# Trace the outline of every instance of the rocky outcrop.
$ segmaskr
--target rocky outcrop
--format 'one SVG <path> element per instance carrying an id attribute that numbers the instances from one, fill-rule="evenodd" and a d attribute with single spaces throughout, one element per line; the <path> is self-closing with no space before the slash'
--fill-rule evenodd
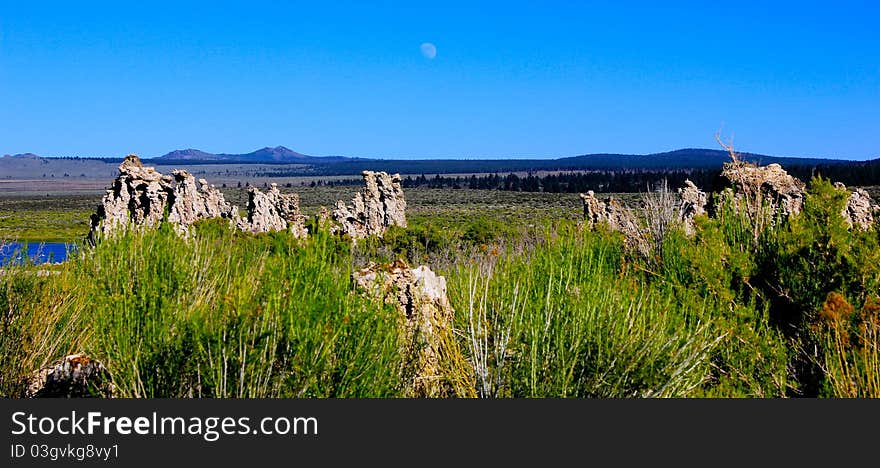
<path id="1" fill-rule="evenodd" d="M 39 398 L 43 397 L 66 398 L 99 397 L 110 398 L 115 396 L 116 389 L 113 383 L 109 372 L 99 361 L 93 360 L 82 354 L 70 355 L 51 365 L 34 372 L 28 380 L 24 396 L 28 398 Z"/>
<path id="2" fill-rule="evenodd" d="M 170 199 L 168 221 L 174 225 L 180 232 L 184 232 L 198 220 L 215 218 L 236 219 L 238 215 L 237 207 L 226 202 L 223 193 L 203 179 L 199 179 L 197 183 L 195 179 L 187 170 L 176 170 L 172 172 L 174 180 L 173 192 Z"/>
<path id="3" fill-rule="evenodd" d="M 257 233 L 274 231 L 289 230 L 297 237 L 306 237 L 305 217 L 300 212 L 298 194 L 281 194 L 275 183 L 266 194 L 255 188 L 250 189 L 246 218 L 242 219 L 238 213 L 238 208 L 226 201 L 221 191 L 203 179 L 198 180 L 186 170 L 174 170 L 171 175 L 163 175 L 151 167 L 145 167 L 136 155 L 128 155 L 119 167 L 119 174 L 105 194 L 95 213 L 91 217 L 90 240 L 94 243 L 98 238 L 135 227 L 142 228 L 157 227 L 165 218 L 180 235 L 187 235 L 191 226 L 199 220 L 219 218 L 228 220 L 234 226 L 244 231 Z"/>
<path id="4" fill-rule="evenodd" d="M 305 226 L 306 217 L 300 213 L 299 198 L 297 194 L 283 194 L 277 189 L 277 184 L 273 183 L 268 192 L 264 193 L 256 188 L 249 188 L 248 193 L 247 217 L 238 220 L 236 224 L 237 228 L 244 231 L 256 233 L 290 230 L 295 237 L 303 238 L 307 236 L 307 230 Z"/>
<path id="5" fill-rule="evenodd" d="M 580 196 L 583 201 L 584 219 L 588 224 L 591 229 L 602 223 L 607 223 L 609 229 L 622 232 L 627 243 L 636 246 L 641 245 L 642 241 L 642 237 L 635 217 L 632 212 L 617 200 L 612 197 L 608 197 L 603 200 L 599 200 L 593 191 L 589 191 L 585 194 L 581 193 Z"/>
<path id="6" fill-rule="evenodd" d="M 732 183 L 735 197 L 740 201 L 743 197 L 752 202 L 759 202 L 768 201 L 774 214 L 786 217 L 800 213 L 803 207 L 805 183 L 790 175 L 778 164 L 771 164 L 767 166 L 759 166 L 742 161 L 736 160 L 724 164 L 721 175 Z"/>
<path id="7" fill-rule="evenodd" d="M 128 229 L 132 225 L 151 227 L 158 225 L 163 218 L 170 194 L 173 193 L 172 178 L 161 174 L 151 167 L 144 167 L 137 155 L 128 155 L 119 167 L 119 174 L 105 194 L 95 214 L 92 215 L 90 237 L 92 239 Z"/>
<path id="8" fill-rule="evenodd" d="M 721 204 L 732 201 L 734 206 L 745 207 L 754 224 L 754 233 L 756 241 L 762 229 L 772 224 L 777 216 L 786 217 L 798 215 L 803 209 L 806 197 L 805 184 L 789 174 L 778 164 L 759 166 L 734 158 L 733 162 L 725 163 L 721 175 L 729 181 L 731 186 L 724 189 L 716 203 L 714 217 Z M 579 195 L 583 201 L 584 222 L 592 228 L 599 224 L 607 224 L 610 229 L 622 232 L 628 244 L 638 247 L 643 251 L 644 240 L 635 217 L 630 210 L 620 204 L 611 196 L 601 201 L 592 190 Z M 707 214 L 708 194 L 702 191 L 690 180 L 686 180 L 684 187 L 678 189 L 678 218 L 682 223 L 686 234 L 691 237 L 695 232 L 694 217 Z M 842 214 L 850 228 L 868 230 L 880 214 L 880 208 L 864 189 L 855 189 L 850 195 Z M 848 190 L 841 182 L 834 185 L 841 190 Z"/>
<path id="9" fill-rule="evenodd" d="M 451 392 L 445 384 L 440 364 L 440 357 L 448 343 L 452 343 L 451 330 L 454 311 L 447 298 L 445 277 L 437 275 L 425 265 L 411 270 L 405 262 L 399 260 L 391 264 L 383 265 L 372 263 L 352 275 L 355 285 L 369 295 L 394 305 L 403 319 L 402 348 L 408 373 L 412 378 L 407 394 L 414 397 L 429 397 L 446 396 Z"/>
<path id="10" fill-rule="evenodd" d="M 805 183 L 788 174 L 779 164 L 771 164 L 767 166 L 758 166 L 737 160 L 725 164 L 722 173 L 733 185 L 735 199 L 740 201 L 744 197 L 753 202 L 767 200 L 772 210 L 771 214 L 786 217 L 799 214 L 802 210 L 805 197 Z M 865 231 L 872 226 L 878 209 L 867 192 L 861 189 L 852 191 L 842 214 L 848 225 Z M 834 186 L 841 190 L 847 190 L 844 184 L 838 182 Z"/>
<path id="11" fill-rule="evenodd" d="M 335 226 L 331 227 L 332 232 L 349 235 L 353 239 L 359 239 L 374 235 L 381 237 L 390 226 L 407 227 L 405 212 L 406 204 L 399 174 L 390 175 L 384 172 L 362 171 L 365 186 L 364 190 L 356 195 L 352 200 L 352 205 L 348 206 L 342 201 L 338 201 L 332 215 Z"/>
<path id="12" fill-rule="evenodd" d="M 598 199 L 593 191 L 588 191 L 586 194 L 582 193 L 579 195 L 583 202 L 583 215 L 584 219 L 588 224 L 590 228 L 594 228 L 598 224 L 609 221 L 606 210 L 606 203 Z"/>
<path id="13" fill-rule="evenodd" d="M 282 194 L 275 183 L 265 194 L 255 187 L 248 190 L 247 217 L 241 218 L 236 207 L 225 200 L 223 194 L 204 179 L 197 180 L 186 170 L 174 170 L 171 175 L 163 175 L 151 167 L 145 167 L 136 155 L 128 155 L 119 167 L 119 175 L 105 194 L 95 213 L 91 217 L 90 241 L 94 243 L 98 238 L 136 227 L 156 227 L 166 218 L 180 234 L 187 235 L 191 224 L 203 219 L 223 218 L 242 231 L 257 233 L 288 230 L 296 237 L 307 237 L 306 217 L 301 214 L 298 194 Z M 406 227 L 406 204 L 399 174 L 390 175 L 384 172 L 363 171 L 364 189 L 353 198 L 350 207 L 340 200 L 332 214 L 323 209 L 318 221 L 320 226 L 329 226 L 331 232 L 348 235 L 354 240 L 374 235 L 382 236 L 389 226 Z"/>
<path id="14" fill-rule="evenodd" d="M 237 208 L 225 201 L 222 193 L 202 179 L 197 182 L 191 174 L 184 170 L 174 171 L 172 175 L 163 175 L 151 167 L 145 167 L 136 155 L 128 155 L 119 167 L 119 174 L 105 194 L 95 214 L 91 215 L 91 227 L 89 238 L 93 241 L 99 237 L 136 227 L 156 227 L 167 215 L 167 219 L 179 233 L 185 234 L 193 223 L 201 219 L 216 218 L 227 218 L 231 220 L 237 218 Z"/>
<path id="15" fill-rule="evenodd" d="M 707 193 L 702 191 L 690 180 L 685 180 L 685 187 L 677 189 L 680 197 L 679 217 L 683 225 L 686 235 L 690 236 L 695 233 L 694 217 L 706 214 L 706 206 L 708 202 L 708 197 Z"/>
<path id="16" fill-rule="evenodd" d="M 851 192 L 847 204 L 842 213 L 845 220 L 850 227 L 854 227 L 863 230 L 868 230 L 873 224 L 875 219 L 875 215 L 880 209 L 873 201 L 868 193 L 862 189 L 857 189 Z M 838 181 L 834 186 L 841 190 L 847 190 L 846 186 Z"/>

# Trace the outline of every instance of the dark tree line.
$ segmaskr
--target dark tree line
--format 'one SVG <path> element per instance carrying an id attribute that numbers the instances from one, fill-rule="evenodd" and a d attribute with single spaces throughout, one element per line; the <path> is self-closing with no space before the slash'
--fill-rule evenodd
<path id="1" fill-rule="evenodd" d="M 880 160 L 874 160 L 865 162 L 854 162 L 849 164 L 841 165 L 803 166 L 794 166 L 786 169 L 789 173 L 802 180 L 807 181 L 814 176 L 820 176 L 834 182 L 841 182 L 848 186 L 875 186 L 880 185 Z"/>
<path id="2" fill-rule="evenodd" d="M 718 191 L 727 184 L 720 176 L 720 170 L 698 169 L 683 170 L 638 170 L 571 172 L 539 176 L 531 173 L 524 176 L 513 174 L 500 175 L 494 174 L 463 176 L 408 176 L 401 180 L 404 188 L 416 187 L 534 192 L 561 193 L 579 193 L 591 190 L 598 192 L 635 193 L 648 191 L 665 179 L 670 188 L 682 187 L 687 178 L 705 191 Z M 792 175 L 807 182 L 816 175 L 849 186 L 861 186 L 880 185 L 880 164 L 874 163 L 822 166 L 792 166 L 784 168 Z"/>
<path id="3" fill-rule="evenodd" d="M 688 178 L 700 187 L 711 186 L 718 175 L 718 171 L 700 170 L 676 170 L 674 171 L 602 171 L 552 174 L 541 176 L 530 174 L 523 176 L 512 174 L 503 175 L 495 174 L 448 177 L 437 175 L 433 177 L 419 176 L 415 177 L 407 176 L 402 180 L 403 188 L 416 187 L 513 191 L 559 193 L 579 193 L 591 190 L 599 192 L 643 192 L 653 187 L 665 178 L 671 187 L 682 186 Z"/>

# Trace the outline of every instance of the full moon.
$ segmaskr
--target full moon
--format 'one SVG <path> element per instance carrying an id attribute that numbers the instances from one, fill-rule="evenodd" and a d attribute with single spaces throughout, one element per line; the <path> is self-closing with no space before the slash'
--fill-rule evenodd
<path id="1" fill-rule="evenodd" d="M 429 42 L 421 43 L 420 49 L 423 56 L 428 59 L 431 60 L 435 58 L 437 54 L 437 49 L 435 45 Z"/>

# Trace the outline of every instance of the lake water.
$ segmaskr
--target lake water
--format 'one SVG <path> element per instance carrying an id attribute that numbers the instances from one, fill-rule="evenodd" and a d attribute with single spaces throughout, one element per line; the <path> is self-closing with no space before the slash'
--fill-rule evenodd
<path id="1" fill-rule="evenodd" d="M 63 243 L 35 243 L 27 244 L 26 249 L 23 243 L 9 243 L 5 244 L 0 244 L 0 266 L 15 263 L 20 263 L 23 259 L 22 253 L 28 256 L 35 264 L 58 263 L 62 262 L 66 259 L 69 248 L 74 248 L 74 245 Z"/>

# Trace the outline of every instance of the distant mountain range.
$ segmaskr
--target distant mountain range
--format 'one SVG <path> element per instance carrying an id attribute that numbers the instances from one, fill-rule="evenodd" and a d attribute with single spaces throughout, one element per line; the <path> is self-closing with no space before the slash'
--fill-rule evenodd
<path id="1" fill-rule="evenodd" d="M 367 169 L 392 170 L 399 172 L 479 172 L 529 170 L 573 170 L 594 169 L 598 170 L 641 169 L 717 168 L 730 159 L 727 151 L 693 148 L 644 155 L 601 153 L 551 159 L 398 159 L 354 158 L 338 156 L 315 157 L 299 153 L 283 146 L 262 148 L 247 154 L 208 153 L 197 149 L 176 150 L 151 160 L 159 164 L 180 162 L 189 164 L 222 163 L 287 163 L 310 164 L 317 166 L 316 173 L 351 172 Z M 740 158 L 761 164 L 778 163 L 784 165 L 794 165 L 807 166 L 844 164 L 853 162 L 836 159 L 784 157 L 740 152 Z"/>
<path id="2" fill-rule="evenodd" d="M 377 170 L 413 174 L 448 173 L 470 173 L 595 170 L 609 171 L 630 170 L 654 170 L 721 169 L 723 163 L 730 161 L 730 157 L 726 151 L 704 149 L 683 149 L 675 151 L 642 155 L 620 154 L 593 154 L 553 159 L 434 159 L 428 160 L 346 159 L 326 164 L 315 164 L 310 171 L 316 175 L 356 174 L 363 170 Z M 748 153 L 738 153 L 741 159 L 764 165 L 774 163 L 786 166 L 811 166 L 857 165 L 865 162 L 818 158 L 804 158 L 782 157 Z"/>
<path id="3" fill-rule="evenodd" d="M 375 159 L 334 156 L 319 157 L 302 154 L 282 146 L 264 148 L 245 154 L 210 153 L 196 149 L 176 150 L 159 157 L 144 159 L 149 164 L 168 167 L 189 168 L 206 165 L 239 164 L 272 164 L 278 166 L 262 170 L 261 174 L 274 177 L 358 175 L 364 170 L 382 171 L 405 174 L 454 174 L 556 171 L 660 171 L 718 170 L 731 159 L 726 151 L 694 148 L 642 155 L 601 153 L 551 159 Z M 72 164 L 78 161 L 96 166 L 83 169 L 73 166 L 57 171 L 61 173 L 103 173 L 102 165 L 116 167 L 122 158 L 44 158 L 31 153 L 0 157 L 0 173 L 7 176 L 51 172 L 45 165 Z M 778 163 L 789 169 L 797 168 L 807 176 L 818 168 L 827 173 L 829 168 L 851 168 L 855 171 L 876 171 L 880 166 L 880 158 L 869 161 L 852 161 L 836 159 L 783 157 L 749 153 L 738 153 L 741 159 L 764 165 Z"/>
<path id="4" fill-rule="evenodd" d="M 152 159 L 163 161 L 189 161 L 240 162 L 252 162 L 256 163 L 269 162 L 296 163 L 327 162 L 344 160 L 349 158 L 332 156 L 328 157 L 317 157 L 302 154 L 282 146 L 265 147 L 249 153 L 241 154 L 229 154 L 223 153 L 217 154 L 209 153 L 196 149 L 176 150 Z"/>
<path id="5" fill-rule="evenodd" d="M 30 159 L 37 160 L 42 159 L 42 157 L 33 153 L 23 153 L 19 154 L 11 155 L 7 154 L 2 157 L 6 158 L 25 159 Z"/>
<path id="6" fill-rule="evenodd" d="M 599 169 L 610 169 L 629 166 L 641 168 L 656 169 L 679 168 L 720 168 L 723 163 L 731 161 L 728 152 L 719 150 L 692 148 L 642 155 L 616 154 L 592 154 L 556 159 L 563 165 L 570 164 L 578 166 L 586 164 L 592 165 Z M 750 153 L 737 153 L 740 159 L 763 165 L 774 163 L 785 165 L 831 165 L 854 162 L 839 159 L 819 158 L 784 157 Z"/>

